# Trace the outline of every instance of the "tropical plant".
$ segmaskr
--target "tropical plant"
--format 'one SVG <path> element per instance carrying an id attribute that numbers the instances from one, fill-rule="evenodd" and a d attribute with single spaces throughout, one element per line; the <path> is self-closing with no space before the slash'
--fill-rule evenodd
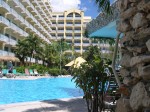
<path id="1" fill-rule="evenodd" d="M 112 11 L 110 5 L 110 0 L 95 0 L 96 4 L 97 4 L 100 11 L 105 12 L 108 14 L 112 14 Z"/>
<path id="2" fill-rule="evenodd" d="M 38 48 L 40 48 L 41 40 L 37 37 L 33 35 L 29 35 L 25 40 L 28 47 L 28 52 L 29 52 L 28 56 L 30 57 L 30 62 L 32 57 L 33 58 L 34 57 L 35 58 L 36 53 L 41 50 Z"/>
<path id="3" fill-rule="evenodd" d="M 85 98 L 87 103 L 88 111 L 89 112 L 101 112 L 104 108 L 104 95 L 106 91 L 106 84 L 108 80 L 109 82 L 109 77 L 111 77 L 107 74 L 106 70 L 110 70 L 111 72 L 111 68 L 108 66 L 111 64 L 110 60 L 103 58 L 102 58 L 100 53 L 98 47 L 94 46 L 94 47 L 92 46 L 85 52 L 84 57 L 87 62 L 83 63 L 80 67 L 76 68 L 77 67 L 73 68 L 72 75 L 73 73 L 73 80 L 75 80 L 76 86 L 80 87 L 83 91 L 84 93 L 84 97 L 82 98 Z"/>
<path id="4" fill-rule="evenodd" d="M 19 40 L 17 44 L 15 50 L 14 48 L 14 52 L 16 56 L 17 57 L 18 57 L 21 63 L 21 64 L 25 65 L 25 60 L 27 57 L 29 53 L 28 50 L 28 46 L 26 44 L 25 40 Z"/>

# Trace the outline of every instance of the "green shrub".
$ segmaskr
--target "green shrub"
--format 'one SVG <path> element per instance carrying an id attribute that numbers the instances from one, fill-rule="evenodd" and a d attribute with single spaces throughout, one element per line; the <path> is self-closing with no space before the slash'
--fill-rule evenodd
<path id="1" fill-rule="evenodd" d="M 23 66 L 19 66 L 21 67 L 16 67 L 16 71 L 19 73 L 24 73 L 25 69 L 25 67 Z"/>
<path id="2" fill-rule="evenodd" d="M 69 73 L 66 69 L 62 69 L 62 75 L 69 75 Z"/>
<path id="3" fill-rule="evenodd" d="M 60 75 L 60 69 L 58 68 L 50 68 L 48 73 L 53 76 L 57 76 Z"/>

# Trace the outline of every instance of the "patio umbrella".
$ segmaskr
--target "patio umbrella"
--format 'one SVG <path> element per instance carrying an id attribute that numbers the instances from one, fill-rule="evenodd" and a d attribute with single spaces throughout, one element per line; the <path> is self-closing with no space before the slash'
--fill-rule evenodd
<path id="1" fill-rule="evenodd" d="M 87 61 L 85 60 L 81 57 L 79 57 L 74 60 L 65 65 L 66 66 L 74 66 L 72 67 L 77 68 L 83 63 Z"/>
<path id="2" fill-rule="evenodd" d="M 118 49 L 118 46 L 119 38 L 122 37 L 121 33 L 119 32 L 117 32 L 116 27 L 116 20 L 112 22 L 111 22 L 105 26 L 101 28 L 89 35 L 90 38 L 109 38 L 107 39 L 112 38 L 116 39 L 114 52 L 113 57 L 112 63 L 112 67 L 114 75 L 119 87 L 121 86 L 121 82 L 120 81 L 117 73 L 115 69 L 115 65 L 116 57 Z"/>
<path id="3" fill-rule="evenodd" d="M 8 61 L 19 62 L 20 61 L 17 57 L 9 56 L 0 56 L 0 61 Z"/>

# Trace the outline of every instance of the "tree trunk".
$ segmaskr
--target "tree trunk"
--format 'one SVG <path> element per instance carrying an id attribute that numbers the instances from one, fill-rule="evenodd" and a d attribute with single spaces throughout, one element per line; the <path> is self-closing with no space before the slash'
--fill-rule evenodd
<path id="1" fill-rule="evenodd" d="M 117 26 L 118 31 L 122 32 L 124 35 L 122 39 L 121 40 L 121 47 L 122 55 L 121 64 L 122 68 L 120 72 L 121 72 L 121 76 L 125 79 L 123 80 L 124 86 L 124 90 L 121 91 L 124 97 L 119 100 L 117 104 L 117 107 L 116 112 L 141 112 L 150 107 L 150 96 L 148 92 L 148 88 L 150 88 L 150 0 L 119 0 L 118 5 L 118 7 L 120 11 L 120 19 Z M 124 104 L 125 102 L 126 106 L 121 105 L 119 104 Z M 124 94 L 127 92 L 128 90 L 128 94 Z"/>

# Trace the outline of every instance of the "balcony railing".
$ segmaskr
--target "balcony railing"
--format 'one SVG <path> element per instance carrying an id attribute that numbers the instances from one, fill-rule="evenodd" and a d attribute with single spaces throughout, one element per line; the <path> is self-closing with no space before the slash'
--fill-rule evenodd
<path id="1" fill-rule="evenodd" d="M 0 1 L 0 5 L 1 5 L 5 8 L 6 7 L 11 14 L 15 16 L 15 18 L 19 20 L 21 23 L 22 24 L 23 24 L 30 28 L 31 29 L 33 30 L 31 31 L 38 32 L 34 27 L 30 24 L 21 16 L 13 9 L 11 8 L 10 7 L 8 4 L 1 0 Z M 12 26 L 10 27 L 16 32 L 22 33 L 21 34 L 21 35 L 26 37 L 27 36 L 29 35 L 21 29 L 19 27 L 12 23 L 8 20 L 2 16 L 0 16 L 0 22 L 2 22 L 8 26 L 8 27 Z M 29 11 L 27 11 L 21 3 L 17 0 L 15 1 L 14 2 L 22 8 L 22 10 L 26 12 L 26 14 L 32 18 L 32 20 L 34 20 L 35 24 L 36 22 L 41 29 L 42 27 L 42 31 L 44 31 L 46 35 L 51 37 L 49 32 L 46 30 L 44 28 L 32 15 L 32 14 L 29 13 Z M 43 36 L 42 34 L 42 38 L 46 38 Z M 41 18 L 43 19 L 42 16 Z M 46 23 L 45 24 L 48 26 Z"/>
<path id="2" fill-rule="evenodd" d="M 10 11 L 10 9 L 9 5 L 2 0 L 0 0 L 0 6 L 4 7 L 4 8 L 8 10 L 6 11 Z"/>
<path id="3" fill-rule="evenodd" d="M 71 19 L 72 21 L 73 17 L 66 17 L 67 20 L 70 20 Z"/>
<path id="4" fill-rule="evenodd" d="M 15 54 L 14 53 L 2 50 L 0 50 L 0 55 L 3 56 L 15 56 Z"/>
<path id="5" fill-rule="evenodd" d="M 21 8 L 28 16 L 29 17 L 33 20 L 34 23 L 38 23 L 39 26 L 40 25 L 39 27 L 43 27 L 43 26 L 39 24 L 38 21 L 33 17 L 31 13 L 29 13 L 29 11 L 25 9 L 25 7 L 17 0 L 15 2 L 18 6 L 22 7 Z M 40 14 L 39 16 L 39 14 L 34 7 L 34 6 L 31 7 L 35 9 L 32 10 L 36 10 L 35 11 L 40 18 L 39 20 L 42 20 L 41 24 L 42 22 L 46 25 L 45 26 L 47 26 L 48 29 L 51 30 L 50 28 L 43 18 L 43 16 L 42 18 Z M 47 32 L 49 35 L 51 34 Z M 31 3 L 30 4 L 31 6 Z"/>
<path id="6" fill-rule="evenodd" d="M 74 37 L 74 39 L 81 39 L 81 37 Z"/>
<path id="7" fill-rule="evenodd" d="M 81 30 L 75 30 L 74 33 L 81 33 Z"/>
<path id="8" fill-rule="evenodd" d="M 64 30 L 58 30 L 58 33 L 64 33 Z"/>
<path id="9" fill-rule="evenodd" d="M 75 17 L 75 19 L 79 19 L 80 21 L 81 17 Z"/>
<path id="10" fill-rule="evenodd" d="M 66 26 L 73 26 L 73 24 L 66 24 Z"/>
<path id="11" fill-rule="evenodd" d="M 0 41 L 2 41 L 6 43 L 7 44 L 15 46 L 17 43 L 17 41 L 10 38 L 2 34 L 0 34 Z"/>
<path id="12" fill-rule="evenodd" d="M 81 24 L 75 24 L 75 26 L 81 26 Z"/>
<path id="13" fill-rule="evenodd" d="M 10 21 L 3 17 L 3 16 L 0 16 L 0 22 L 1 22 L 9 27 L 14 30 L 14 31 L 20 33 L 21 35 L 24 35 L 26 37 L 28 34 L 24 31 L 21 29 L 19 27 L 12 23 Z M 25 34 L 25 35 L 24 34 Z"/>
<path id="14" fill-rule="evenodd" d="M 56 26 L 60 27 L 64 27 L 64 24 L 59 24 Z"/>
<path id="15" fill-rule="evenodd" d="M 66 30 L 66 33 L 72 33 L 74 31 L 72 30 Z"/>

